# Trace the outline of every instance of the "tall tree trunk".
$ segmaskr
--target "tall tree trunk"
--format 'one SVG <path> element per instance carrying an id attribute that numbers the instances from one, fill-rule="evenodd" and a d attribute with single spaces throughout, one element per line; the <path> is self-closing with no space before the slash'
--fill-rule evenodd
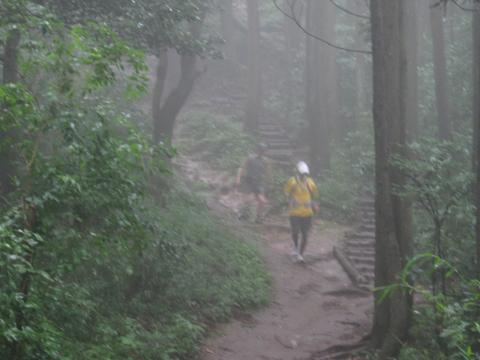
<path id="1" fill-rule="evenodd" d="M 3 80 L 4 84 L 12 83 L 16 83 L 18 80 L 18 48 L 20 41 L 20 34 L 19 30 L 11 30 L 6 40 L 4 48 Z"/>
<path id="2" fill-rule="evenodd" d="M 284 44 L 284 68 L 283 72 L 284 76 L 284 81 L 283 85 L 284 89 L 285 116 L 285 120 L 289 121 L 294 105 L 294 101 L 295 101 L 293 88 L 294 84 L 294 75 L 293 70 L 295 66 L 295 58 L 298 51 L 298 43 L 295 36 L 298 28 L 292 20 L 285 16 L 283 22 Z M 288 6 L 288 0 L 284 0 L 284 6 Z"/>
<path id="3" fill-rule="evenodd" d="M 418 48 L 419 43 L 418 26 L 418 7 L 417 0 L 405 0 L 405 10 L 406 14 L 405 21 L 405 35 L 407 59 L 406 74 L 407 85 L 406 94 L 406 110 L 407 134 L 410 139 L 413 139 L 418 132 Z"/>
<path id="4" fill-rule="evenodd" d="M 164 48 L 160 50 L 157 61 L 156 76 L 155 83 L 152 96 L 152 112 L 154 129 L 153 134 L 154 142 L 159 143 L 162 132 L 161 107 L 168 67 L 168 50 Z"/>
<path id="5" fill-rule="evenodd" d="M 236 57 L 235 53 L 234 36 L 234 13 L 233 0 L 222 0 L 221 24 L 223 37 L 225 41 L 225 57 L 227 61 L 233 61 Z"/>
<path id="6" fill-rule="evenodd" d="M 310 162 L 314 173 L 319 173 L 330 168 L 330 151 L 329 120 L 330 112 L 328 108 L 329 102 L 328 91 L 331 90 L 328 83 L 329 77 L 325 75 L 328 70 L 328 58 L 319 41 L 307 35 L 306 40 L 305 93 L 306 91 L 305 110 L 305 116 L 309 126 L 309 142 Z M 321 25 L 324 21 L 324 3 L 313 0 L 309 0 L 307 4 L 307 27 L 311 33 L 321 34 L 323 29 Z"/>
<path id="7" fill-rule="evenodd" d="M 247 0 L 248 26 L 248 79 L 246 121 L 246 126 L 248 130 L 253 131 L 257 129 L 260 116 L 263 109 L 262 76 L 260 58 L 260 20 L 258 0 Z"/>
<path id="8" fill-rule="evenodd" d="M 475 202 L 476 206 L 476 262 L 477 276 L 480 277 L 480 144 L 480 66 L 480 4 L 477 4 L 473 17 L 473 44 L 474 48 L 473 61 L 473 71 L 474 75 L 473 80 L 474 93 L 473 102 L 474 130 L 474 145 L 475 161 L 476 181 L 475 194 L 476 198 Z"/>
<path id="9" fill-rule="evenodd" d="M 355 108 L 351 124 L 346 124 L 345 132 L 347 133 L 356 128 L 364 113 L 368 110 L 367 89 L 367 79 L 365 54 L 355 53 Z M 364 21 L 357 20 L 355 27 L 355 43 L 360 48 L 366 48 L 367 46 L 365 39 L 364 29 L 365 27 Z M 353 2 L 354 7 L 353 9 L 355 13 L 363 13 L 365 10 L 365 4 L 361 4 L 361 0 L 357 0 Z"/>
<path id="10" fill-rule="evenodd" d="M 15 304 L 15 325 L 16 329 L 20 334 L 28 325 L 28 319 L 25 313 L 28 305 L 29 296 L 32 284 L 32 274 L 29 272 L 25 272 L 21 277 L 16 296 L 17 298 Z M 25 228 L 33 233 L 35 231 L 36 223 L 36 214 L 35 207 L 29 204 L 28 205 L 24 199 L 24 204 L 23 213 L 25 221 Z M 9 359 L 14 360 L 23 360 L 25 347 L 24 342 L 16 338 L 9 343 L 10 351 L 10 355 Z M 33 268 L 32 264 L 34 255 L 32 246 L 25 241 L 21 245 L 25 252 L 23 260 L 28 266 Z M 28 169 L 29 176 L 31 169 Z"/>
<path id="11" fill-rule="evenodd" d="M 15 130 L 8 130 L 5 132 L 0 132 L 0 194 L 5 195 L 9 194 L 13 189 L 13 185 L 11 181 L 14 171 L 14 162 L 15 156 L 9 145 L 15 138 Z M 11 30 L 7 37 L 4 47 L 3 58 L 3 84 L 12 84 L 18 82 L 18 56 L 20 40 L 21 36 L 19 30 Z"/>
<path id="12" fill-rule="evenodd" d="M 180 79 L 175 89 L 172 90 L 161 107 L 160 107 L 161 98 L 163 91 L 167 65 L 166 54 L 162 51 L 159 56 L 159 61 L 157 69 L 157 78 L 154 91 L 155 93 L 152 102 L 152 111 L 154 123 L 154 142 L 157 143 L 163 140 L 171 142 L 173 137 L 175 122 L 178 115 L 188 99 L 194 86 L 195 80 L 200 76 L 201 72 L 196 69 L 197 56 L 194 53 L 188 52 L 181 55 L 181 72 Z M 193 39 L 199 39 L 204 19 L 203 13 L 201 19 L 191 25 L 190 30 Z"/>
<path id="13" fill-rule="evenodd" d="M 450 139 L 451 135 L 450 112 L 449 101 L 447 93 L 447 73 L 445 47 L 445 39 L 443 21 L 443 7 L 438 0 L 430 0 L 431 30 L 432 35 L 433 53 L 435 84 L 436 104 L 438 120 L 439 139 L 446 140 Z"/>
<path id="14" fill-rule="evenodd" d="M 330 167 L 330 151 L 328 142 L 329 134 L 333 135 L 337 140 L 341 139 L 342 135 L 339 112 L 339 105 L 338 101 L 339 93 L 338 70 L 336 61 L 337 51 L 329 46 L 322 45 L 321 50 L 322 61 L 319 69 L 321 79 L 320 88 L 323 107 L 325 111 L 324 116 L 324 120 L 326 128 L 326 132 L 323 139 L 328 147 L 328 158 L 326 162 L 328 170 Z M 318 3 L 321 5 L 320 15 L 321 32 L 328 40 L 334 43 L 336 42 L 336 31 L 335 27 L 336 19 L 336 9 L 332 4 L 327 1 L 322 1 Z"/>
<path id="15" fill-rule="evenodd" d="M 194 84 L 200 73 L 196 68 L 196 55 L 192 54 L 185 54 L 181 56 L 181 77 L 177 86 L 168 96 L 155 119 L 154 130 L 154 141 L 157 143 L 162 140 L 166 140 L 167 142 L 171 142 L 173 138 L 175 121 L 180 111 L 185 104 L 193 88 Z"/>
<path id="16" fill-rule="evenodd" d="M 403 155 L 406 134 L 405 123 L 405 70 L 404 15 L 403 3 L 397 1 L 371 0 L 372 43 L 373 47 L 373 110 L 375 134 L 376 172 L 376 234 L 375 257 L 375 287 L 380 288 L 397 282 L 399 275 L 411 253 L 412 242 L 410 205 L 408 201 L 394 195 L 394 189 L 405 182 L 404 176 L 399 170 L 392 167 L 391 160 L 394 155 Z M 380 292 L 375 294 L 375 309 L 372 333 L 372 345 L 379 350 L 379 360 L 395 356 L 399 351 L 408 331 L 412 302 L 411 295 L 400 290 L 395 290 L 383 301 L 379 302 Z"/>

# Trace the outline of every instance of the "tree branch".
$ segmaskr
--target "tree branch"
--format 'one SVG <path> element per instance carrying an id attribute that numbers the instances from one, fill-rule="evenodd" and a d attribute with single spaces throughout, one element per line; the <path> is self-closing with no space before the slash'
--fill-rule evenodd
<path id="1" fill-rule="evenodd" d="M 358 14 L 349 10 L 346 8 L 338 4 L 333 0 L 330 0 L 331 3 L 337 8 L 350 15 L 364 19 L 366 19 L 370 20 L 370 17 L 366 15 Z"/>
<path id="2" fill-rule="evenodd" d="M 459 0 L 451 0 L 453 3 L 455 5 L 462 10 L 472 12 L 480 11 L 479 8 L 468 8 L 466 7 L 462 4 L 460 4 Z M 478 5 L 479 1 L 478 0 L 474 0 L 470 2 L 477 3 Z M 449 1 L 447 0 L 442 0 L 445 1 Z M 462 2 L 465 3 L 465 1 Z"/>
<path id="3" fill-rule="evenodd" d="M 277 0 L 272 0 L 272 2 L 277 9 L 285 16 L 293 21 L 304 33 L 313 38 L 327 45 L 336 49 L 355 53 L 368 54 L 368 55 L 372 54 L 372 51 L 355 49 L 343 47 L 332 43 L 308 31 L 305 26 L 302 25 L 298 19 L 295 12 L 295 8 L 296 0 L 290 3 L 290 14 L 284 10 L 278 5 Z"/>

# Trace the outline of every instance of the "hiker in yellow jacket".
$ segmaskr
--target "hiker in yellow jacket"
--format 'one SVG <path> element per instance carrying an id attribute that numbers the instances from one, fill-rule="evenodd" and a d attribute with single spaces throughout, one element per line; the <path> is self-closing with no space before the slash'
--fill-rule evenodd
<path id="1" fill-rule="evenodd" d="M 314 201 L 318 196 L 318 191 L 317 186 L 313 180 L 309 175 L 309 166 L 301 160 L 296 167 L 297 174 L 288 180 L 284 187 L 284 192 L 288 199 L 289 203 L 289 212 L 292 238 L 294 245 L 294 250 L 293 254 L 299 262 L 304 262 L 303 256 L 306 246 L 310 229 L 312 225 L 312 219 L 314 212 L 318 209 Z M 301 242 L 299 245 L 299 236 L 301 233 Z"/>

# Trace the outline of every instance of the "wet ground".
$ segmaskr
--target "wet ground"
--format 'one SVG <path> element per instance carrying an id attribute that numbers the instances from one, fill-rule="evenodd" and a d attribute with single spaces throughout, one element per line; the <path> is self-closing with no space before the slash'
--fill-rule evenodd
<path id="1" fill-rule="evenodd" d="M 312 358 L 312 354 L 334 345 L 355 343 L 368 333 L 371 323 L 373 300 L 372 295 L 356 289 L 352 285 L 347 275 L 331 253 L 334 247 L 349 229 L 333 223 L 316 219 L 305 255 L 305 264 L 296 263 L 290 254 L 292 249 L 288 226 L 288 219 L 286 215 L 275 215 L 266 219 L 264 224 L 260 225 L 239 222 L 239 226 L 249 226 L 262 235 L 259 247 L 273 281 L 273 297 L 269 306 L 256 312 L 239 314 L 232 322 L 217 326 L 212 335 L 205 343 L 202 350 L 202 360 L 306 360 Z M 183 159 L 179 165 L 191 180 L 206 183 L 205 195 L 211 208 L 220 212 L 229 211 L 233 214 L 238 214 L 247 204 L 244 195 L 225 185 L 233 183 L 231 179 L 200 164 Z"/>

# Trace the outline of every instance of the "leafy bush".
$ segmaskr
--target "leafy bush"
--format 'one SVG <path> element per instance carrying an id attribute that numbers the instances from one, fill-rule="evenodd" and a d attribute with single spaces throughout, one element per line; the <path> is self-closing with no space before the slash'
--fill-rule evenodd
<path id="1" fill-rule="evenodd" d="M 451 141 L 441 141 L 428 137 L 422 138 L 417 142 L 410 144 L 408 148 L 409 159 L 393 159 L 393 164 L 407 174 L 407 183 L 400 189 L 395 189 L 399 195 L 408 197 L 414 201 L 416 220 L 416 246 L 419 252 L 433 251 L 438 255 L 448 260 L 465 272 L 473 269 L 473 258 L 466 261 L 464 254 L 472 253 L 474 241 L 473 236 L 474 210 L 470 200 L 473 181 L 473 174 L 471 168 L 471 153 L 468 138 L 457 134 Z"/>
<path id="2" fill-rule="evenodd" d="M 205 211 L 205 205 L 184 192 L 164 193 L 168 206 L 161 208 L 153 202 L 150 190 L 160 177 L 165 182 L 171 180 L 165 154 L 171 150 L 160 146 L 153 146 L 134 124 L 129 113 L 121 112 L 107 93 L 116 83 L 126 60 L 132 71 L 124 85 L 129 96 L 143 88 L 144 71 L 143 54 L 127 46 L 106 28 L 95 25 L 65 29 L 59 24 L 32 48 L 26 47 L 23 57 L 27 77 L 42 82 L 41 90 L 20 83 L 0 86 L 0 130 L 4 134 L 1 151 L 11 148 L 16 155 L 14 189 L 4 201 L 0 210 L 0 359 L 191 359 L 197 350 L 207 322 L 227 319 L 235 309 L 261 305 L 268 300 L 268 280 L 256 251 Z"/>
<path id="3" fill-rule="evenodd" d="M 415 305 L 415 314 L 413 326 L 410 331 L 410 343 L 402 349 L 399 359 L 452 359 L 475 360 L 480 359 L 480 280 L 473 278 L 466 278 L 461 275 L 456 268 L 446 261 L 432 254 L 427 253 L 418 255 L 411 259 L 402 271 L 399 282 L 379 290 L 383 292 L 383 296 L 387 296 L 393 291 L 399 289 L 403 291 L 416 292 L 422 301 Z M 449 281 L 457 285 L 451 288 L 448 294 L 435 294 L 430 289 L 423 286 L 427 279 L 436 273 L 446 271 Z"/>

